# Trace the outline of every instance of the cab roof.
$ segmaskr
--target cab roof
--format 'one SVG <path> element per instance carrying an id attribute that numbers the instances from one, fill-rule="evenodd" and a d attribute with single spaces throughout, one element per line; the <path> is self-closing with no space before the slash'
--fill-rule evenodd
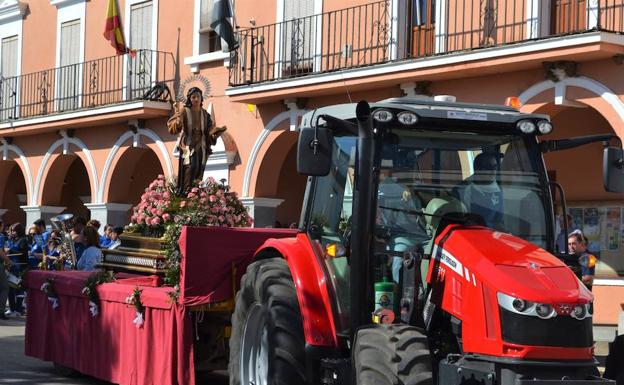
<path id="1" fill-rule="evenodd" d="M 398 97 L 370 103 L 372 111 L 383 108 L 388 109 L 396 113 L 403 111 L 409 111 L 417 114 L 420 123 L 434 123 L 439 125 L 452 120 L 455 124 L 463 126 L 480 124 L 489 126 L 496 125 L 513 125 L 520 120 L 527 119 L 536 120 L 550 120 L 549 116 L 540 114 L 525 114 L 511 107 L 498 105 L 448 102 L 438 101 L 408 97 Z M 322 107 L 307 113 L 303 116 L 301 127 L 313 127 L 317 116 L 328 115 L 344 120 L 351 121 L 356 118 L 356 103 L 349 103 Z"/>

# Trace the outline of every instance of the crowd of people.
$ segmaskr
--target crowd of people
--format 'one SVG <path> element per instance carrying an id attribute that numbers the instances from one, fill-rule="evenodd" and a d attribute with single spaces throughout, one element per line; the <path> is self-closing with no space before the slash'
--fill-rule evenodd
<path id="1" fill-rule="evenodd" d="M 103 255 L 101 249 L 114 249 L 120 246 L 121 242 L 119 238 L 123 231 L 123 227 L 115 227 L 109 224 L 105 226 L 103 234 L 99 234 L 100 222 L 94 219 L 87 221 L 81 217 L 73 217 L 67 228 L 70 233 L 64 233 L 58 229 L 49 230 L 44 219 L 36 220 L 27 230 L 21 223 L 14 223 L 7 227 L 0 219 L 0 260 L 5 267 L 0 269 L 0 319 L 22 316 L 25 312 L 23 304 L 24 293 L 19 287 L 20 278 L 25 271 L 34 269 L 55 270 L 62 270 L 70 268 L 73 263 L 70 248 L 74 250 L 76 269 L 84 271 L 93 271 L 102 260 Z M 5 308 L 8 299 L 9 309 Z"/>

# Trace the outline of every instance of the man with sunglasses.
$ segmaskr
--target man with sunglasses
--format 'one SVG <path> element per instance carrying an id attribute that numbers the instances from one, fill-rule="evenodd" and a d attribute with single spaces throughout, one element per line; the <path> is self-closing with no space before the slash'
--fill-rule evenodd
<path id="1" fill-rule="evenodd" d="M 584 235 L 581 230 L 575 230 L 568 235 L 568 243 L 569 253 L 578 256 L 579 263 L 581 267 L 581 280 L 590 291 L 592 288 L 595 271 L 595 266 L 597 261 L 596 257 L 588 252 L 587 247 L 587 239 Z"/>

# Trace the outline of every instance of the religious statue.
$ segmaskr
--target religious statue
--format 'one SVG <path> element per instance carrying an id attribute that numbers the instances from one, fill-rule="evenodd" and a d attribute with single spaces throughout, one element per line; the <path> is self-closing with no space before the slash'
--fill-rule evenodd
<path id="1" fill-rule="evenodd" d="M 225 131 L 227 127 L 216 127 L 210 115 L 202 106 L 203 95 L 199 88 L 193 87 L 187 93 L 185 103 L 177 102 L 174 106 L 174 113 L 167 123 L 168 130 L 171 134 L 178 135 L 179 160 L 178 187 L 180 193 L 188 192 L 194 181 L 202 180 L 203 172 L 209 156 L 212 152 L 211 146 L 216 144 L 218 137 Z"/>

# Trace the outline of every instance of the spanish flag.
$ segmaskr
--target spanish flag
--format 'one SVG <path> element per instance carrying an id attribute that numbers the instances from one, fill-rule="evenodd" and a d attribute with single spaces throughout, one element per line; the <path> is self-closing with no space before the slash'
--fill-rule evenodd
<path id="1" fill-rule="evenodd" d="M 103 35 L 111 44 L 115 49 L 117 54 L 120 55 L 127 53 L 131 51 L 126 47 L 117 6 L 117 0 L 109 0 L 108 5 L 107 19 L 106 20 L 105 29 Z"/>

